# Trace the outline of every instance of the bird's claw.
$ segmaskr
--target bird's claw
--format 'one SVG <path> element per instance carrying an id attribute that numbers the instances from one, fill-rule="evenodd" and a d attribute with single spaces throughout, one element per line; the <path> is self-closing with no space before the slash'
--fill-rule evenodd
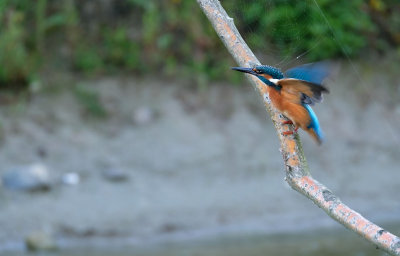
<path id="1" fill-rule="evenodd" d="M 292 124 L 294 123 L 290 120 L 286 120 L 282 122 L 282 125 L 288 124 Z"/>
<path id="2" fill-rule="evenodd" d="M 291 131 L 286 131 L 282 132 L 282 135 L 291 135 L 295 132 Z"/>
<path id="3" fill-rule="evenodd" d="M 297 132 L 299 128 L 300 127 L 295 127 L 295 128 L 292 132 L 292 130 L 282 132 L 282 135 L 291 135 L 295 133 L 297 133 Z"/>

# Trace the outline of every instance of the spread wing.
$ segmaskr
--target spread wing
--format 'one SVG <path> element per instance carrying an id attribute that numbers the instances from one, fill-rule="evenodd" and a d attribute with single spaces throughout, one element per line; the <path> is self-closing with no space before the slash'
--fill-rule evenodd
<path id="1" fill-rule="evenodd" d="M 322 93 L 329 93 L 327 88 L 319 84 L 313 83 L 303 80 L 289 78 L 283 79 L 278 80 L 278 84 L 281 88 L 281 94 L 285 99 L 294 103 L 301 104 L 313 105 L 322 101 L 323 98 Z"/>
<path id="2" fill-rule="evenodd" d="M 302 65 L 288 70 L 285 73 L 285 77 L 289 78 L 293 78 L 306 81 L 317 84 L 321 84 L 325 78 L 329 76 L 330 72 L 331 69 L 332 71 L 332 65 L 330 62 L 324 61 L 326 62 L 319 62 Z"/>

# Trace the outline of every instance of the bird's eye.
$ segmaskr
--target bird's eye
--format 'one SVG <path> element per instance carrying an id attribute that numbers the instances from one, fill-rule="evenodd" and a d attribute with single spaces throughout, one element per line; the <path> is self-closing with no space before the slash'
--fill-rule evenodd
<path id="1" fill-rule="evenodd" d="M 254 70 L 257 74 L 261 74 L 262 72 L 262 71 L 255 69 Z"/>

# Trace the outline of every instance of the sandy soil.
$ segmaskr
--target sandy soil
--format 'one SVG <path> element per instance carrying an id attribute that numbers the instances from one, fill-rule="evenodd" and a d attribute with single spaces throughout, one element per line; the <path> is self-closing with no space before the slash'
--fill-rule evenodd
<path id="1" fill-rule="evenodd" d="M 128 77 L 79 81 L 83 86 L 97 90 L 108 115 L 106 119 L 92 118 L 70 90 L 45 91 L 33 95 L 27 103 L 2 106 L 0 120 L 3 127 L 3 137 L 0 147 L 0 175 L 12 167 L 39 162 L 46 165 L 55 184 L 50 191 L 39 193 L 15 192 L 0 188 L 0 244 L 18 241 L 34 230 L 46 230 L 60 237 L 130 236 L 149 240 L 160 234 L 181 234 L 185 237 L 195 234 L 208 234 L 217 232 L 240 233 L 260 233 L 295 231 L 318 227 L 338 227 L 335 223 L 309 201 L 290 189 L 285 183 L 282 163 L 277 136 L 257 94 L 249 85 L 237 86 L 211 83 L 206 90 L 199 90 L 186 81 L 166 81 Z M 345 202 L 372 220 L 377 222 L 400 221 L 400 201 L 398 197 L 400 190 L 400 134 L 400 91 L 389 89 L 377 94 L 370 93 L 380 76 L 366 67 L 361 73 L 363 83 L 342 70 L 342 76 L 329 85 L 331 92 L 323 103 L 314 107 L 326 136 L 326 142 L 319 148 L 306 134 L 301 132 L 305 150 L 313 176 L 329 187 Z M 125 182 L 109 182 L 102 173 L 111 167 L 128 173 L 129 179 Z M 155 117 L 143 124 L 134 123 L 135 111 L 143 107 L 154 111 Z M 77 172 L 81 178 L 79 185 L 69 186 L 56 183 L 67 172 Z"/>

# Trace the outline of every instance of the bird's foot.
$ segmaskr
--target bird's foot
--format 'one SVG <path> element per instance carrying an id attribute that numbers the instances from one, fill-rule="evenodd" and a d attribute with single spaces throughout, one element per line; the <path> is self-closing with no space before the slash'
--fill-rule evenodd
<path id="1" fill-rule="evenodd" d="M 294 131 L 286 131 L 282 132 L 282 135 L 291 135 L 295 133 L 297 133 L 297 132 L 299 128 L 300 127 L 295 127 Z"/>
<path id="2" fill-rule="evenodd" d="M 294 123 L 290 120 L 285 120 L 287 121 L 283 121 L 282 124 L 283 125 L 288 124 L 292 124 Z"/>
<path id="3" fill-rule="evenodd" d="M 282 132 L 282 135 L 291 135 L 295 132 L 291 131 L 286 131 Z"/>

